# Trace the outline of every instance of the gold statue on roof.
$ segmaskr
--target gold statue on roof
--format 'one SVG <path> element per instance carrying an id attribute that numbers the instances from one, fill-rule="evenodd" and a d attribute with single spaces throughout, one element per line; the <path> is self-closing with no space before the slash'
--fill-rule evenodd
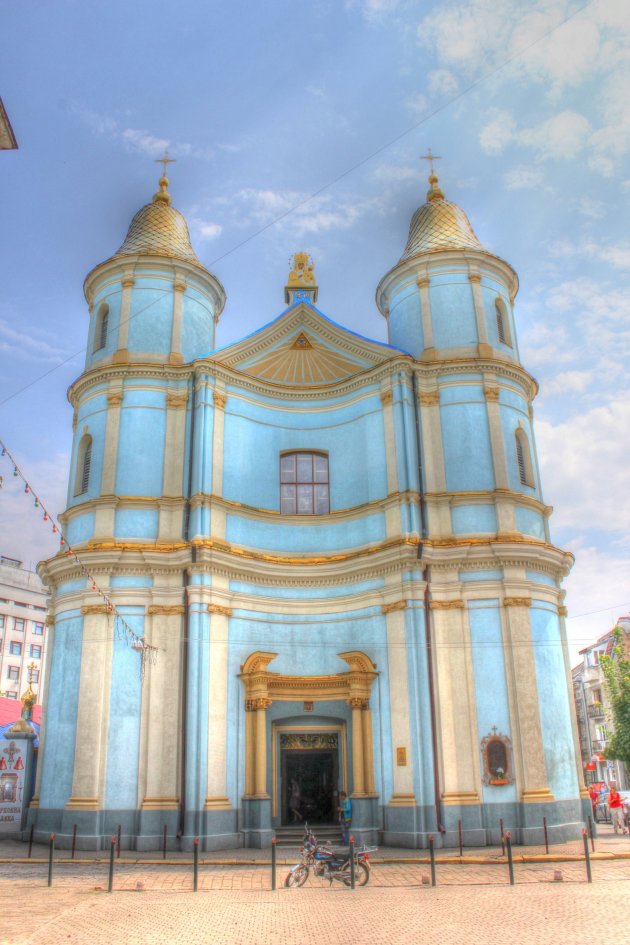
<path id="1" fill-rule="evenodd" d="M 292 256 L 292 268 L 289 275 L 287 286 L 291 288 L 312 287 L 316 286 L 316 281 L 314 273 L 314 265 L 312 259 L 308 253 L 298 252 Z"/>

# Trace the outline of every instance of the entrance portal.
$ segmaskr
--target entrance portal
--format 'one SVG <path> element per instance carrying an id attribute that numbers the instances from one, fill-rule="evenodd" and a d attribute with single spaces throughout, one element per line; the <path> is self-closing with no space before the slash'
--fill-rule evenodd
<path id="1" fill-rule="evenodd" d="M 332 824 L 337 820 L 339 764 L 337 735 L 328 734 L 322 735 L 305 735 L 281 736 L 280 752 L 281 756 L 281 821 L 283 825 L 301 824 L 304 820 L 314 824 Z M 315 747 L 307 747 L 310 741 Z"/>

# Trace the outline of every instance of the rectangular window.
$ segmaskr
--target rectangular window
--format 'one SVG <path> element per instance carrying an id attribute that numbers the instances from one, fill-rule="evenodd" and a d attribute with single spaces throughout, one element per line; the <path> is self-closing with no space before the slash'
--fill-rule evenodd
<path id="1" fill-rule="evenodd" d="M 6 692 L 6 694 L 5 694 L 7 698 L 16 700 L 17 698 L 17 693 L 15 692 Z"/>
<path id="2" fill-rule="evenodd" d="M 30 644 L 30 656 L 37 659 L 41 658 L 42 647 L 39 645 Z"/>
<path id="3" fill-rule="evenodd" d="M 14 618 L 14 630 L 19 632 L 23 632 L 24 630 L 25 623 L 24 619 L 20 618 Z"/>
<path id="4" fill-rule="evenodd" d="M 40 674 L 39 670 L 32 670 L 32 676 L 31 681 L 34 683 L 39 683 L 39 680 Z"/>
<path id="5" fill-rule="evenodd" d="M 18 666 L 10 666 L 10 664 L 7 668 L 7 678 L 15 681 L 19 680 L 19 675 L 20 671 Z"/>
<path id="6" fill-rule="evenodd" d="M 32 630 L 33 634 L 38 635 L 43 635 L 44 629 L 44 625 L 41 623 L 35 623 Z"/>
<path id="7" fill-rule="evenodd" d="M 22 654 L 22 644 L 17 641 L 10 641 L 9 652 L 12 655 L 18 655 L 18 656 Z"/>
<path id="8" fill-rule="evenodd" d="M 3 629 L 5 624 L 5 619 L 4 615 L 0 615 L 0 629 Z"/>
<path id="9" fill-rule="evenodd" d="M 280 508 L 282 514 L 319 515 L 328 514 L 330 509 L 329 498 L 329 483 L 328 456 L 324 454 L 299 452 L 288 454 L 283 454 L 280 458 Z"/>

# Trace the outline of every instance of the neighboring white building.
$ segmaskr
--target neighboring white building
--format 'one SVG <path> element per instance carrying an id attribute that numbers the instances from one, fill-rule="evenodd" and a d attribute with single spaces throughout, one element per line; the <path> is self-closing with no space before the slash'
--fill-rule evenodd
<path id="1" fill-rule="evenodd" d="M 610 655 L 615 644 L 614 632 L 618 627 L 623 631 L 626 654 L 630 652 L 630 615 L 619 618 L 614 628 L 600 637 L 592 644 L 580 651 L 582 660 L 572 672 L 580 745 L 587 783 L 604 781 L 608 783 L 615 780 L 620 788 L 627 789 L 630 784 L 630 780 L 624 764 L 618 761 L 605 759 L 605 753 L 612 731 L 611 707 L 606 687 L 604 674 L 600 664 L 601 655 Z"/>
<path id="2" fill-rule="evenodd" d="M 0 695 L 17 700 L 28 685 L 28 665 L 34 662 L 33 679 L 33 688 L 38 697 L 38 702 L 42 702 L 46 632 L 47 592 L 36 573 L 23 568 L 21 561 L 0 555 Z"/>

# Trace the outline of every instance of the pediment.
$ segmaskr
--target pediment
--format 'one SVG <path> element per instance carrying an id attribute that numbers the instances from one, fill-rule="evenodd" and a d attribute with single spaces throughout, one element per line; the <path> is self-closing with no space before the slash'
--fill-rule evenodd
<path id="1" fill-rule="evenodd" d="M 370 369 L 400 353 L 398 349 L 362 337 L 334 323 L 311 305 L 301 302 L 289 309 L 275 320 L 241 341 L 213 354 L 213 359 L 240 372 L 270 383 L 293 386 L 319 386 L 338 382 Z"/>

